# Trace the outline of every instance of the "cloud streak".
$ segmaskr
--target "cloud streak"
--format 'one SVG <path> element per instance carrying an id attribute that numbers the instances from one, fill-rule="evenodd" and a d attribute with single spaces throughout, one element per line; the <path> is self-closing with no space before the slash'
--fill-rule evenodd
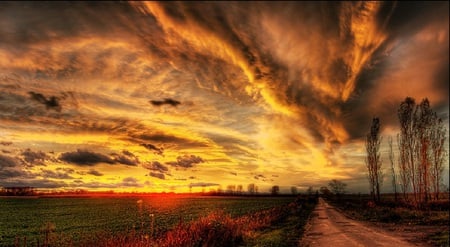
<path id="1" fill-rule="evenodd" d="M 164 189 L 182 186 L 175 178 L 191 176 L 194 169 L 196 177 L 225 184 L 245 183 L 251 179 L 269 186 L 270 179 L 258 175 L 277 173 L 284 186 L 296 185 L 302 174 L 315 185 L 333 178 L 350 179 L 360 175 L 360 166 L 364 166 L 361 146 L 373 116 L 380 117 L 385 132 L 393 133 L 397 130 L 396 107 L 408 95 L 420 100 L 426 96 L 444 118 L 448 120 L 448 35 L 448 2 L 419 2 L 415 3 L 389 2 L 293 2 L 281 3 L 251 2 L 142 2 L 72 3 L 43 4 L 31 2 L 16 3 L 8 1 L 0 11 L 0 132 L 4 178 L 44 172 L 37 165 L 42 165 L 55 182 L 45 181 L 44 186 L 60 185 L 114 188 Z M 51 172 L 59 161 L 68 169 L 78 169 L 87 176 L 78 183 L 65 181 L 62 170 Z M 157 178 L 155 187 L 148 187 L 142 182 L 150 177 Z M 124 168 L 133 179 L 123 180 Z M 93 176 L 101 180 L 95 183 L 87 179 Z M 38 184 L 31 177 L 25 183 Z"/>

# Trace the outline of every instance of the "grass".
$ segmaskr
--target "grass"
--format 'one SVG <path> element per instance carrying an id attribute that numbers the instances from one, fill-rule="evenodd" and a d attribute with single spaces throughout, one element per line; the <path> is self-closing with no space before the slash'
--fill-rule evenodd
<path id="1" fill-rule="evenodd" d="M 302 234 L 303 228 L 315 204 L 306 200 L 298 200 L 292 203 L 293 197 L 290 204 L 275 205 L 267 209 L 259 209 L 255 204 L 255 210 L 243 214 L 240 209 L 237 214 L 229 210 L 216 209 L 205 215 L 193 220 L 185 220 L 180 217 L 178 224 L 166 230 L 155 231 L 153 223 L 143 222 L 136 222 L 135 226 L 129 231 L 122 232 L 98 231 L 93 234 L 80 234 L 75 238 L 56 231 L 54 225 L 46 224 L 41 227 L 39 242 L 27 242 L 26 238 L 17 238 L 13 246 L 98 246 L 102 247 L 117 246 L 131 247 L 152 246 L 164 247 L 179 246 L 278 246 L 297 246 Z M 266 198 L 263 200 L 272 200 L 272 198 Z"/>
<path id="2" fill-rule="evenodd" d="M 83 240 L 96 238 L 96 236 L 124 236 L 130 233 L 153 230 L 149 235 L 154 236 L 159 236 L 166 231 L 175 227 L 181 222 L 187 223 L 216 211 L 222 211 L 234 218 L 258 211 L 267 209 L 292 202 L 295 198 L 291 197 L 222 197 L 151 196 L 147 197 L 131 197 L 123 198 L 119 197 L 93 198 L 0 198 L 0 203 L 2 210 L 0 210 L 0 246 L 11 246 L 18 242 L 23 246 L 25 241 L 30 246 L 43 245 L 46 240 L 45 234 L 48 223 L 53 226 L 48 230 L 50 242 L 57 246 L 67 246 L 66 242 L 71 242 L 75 245 Z"/>
<path id="3" fill-rule="evenodd" d="M 305 229 L 304 228 L 317 202 L 313 200 L 309 200 L 298 203 L 302 206 L 298 206 L 297 208 L 291 208 L 290 213 L 281 218 L 276 222 L 269 226 L 259 231 L 254 231 L 254 236 L 251 240 L 247 241 L 247 246 L 255 246 L 268 247 L 272 246 L 281 247 L 289 247 L 298 246 Z"/>
<path id="4" fill-rule="evenodd" d="M 147 246 L 169 247 L 180 246 L 274 246 L 282 247 L 285 246 L 298 246 L 302 233 L 304 227 L 308 218 L 314 207 L 314 203 L 303 203 L 295 202 L 288 205 L 280 206 L 265 210 L 234 218 L 229 214 L 219 210 L 197 220 L 187 223 L 181 223 L 173 229 L 168 231 L 160 236 L 152 239 L 147 233 L 143 232 L 126 236 L 114 236 L 96 241 L 94 245 L 103 247 L 116 246 L 134 247 Z M 85 243 L 87 247 L 93 243 Z"/>

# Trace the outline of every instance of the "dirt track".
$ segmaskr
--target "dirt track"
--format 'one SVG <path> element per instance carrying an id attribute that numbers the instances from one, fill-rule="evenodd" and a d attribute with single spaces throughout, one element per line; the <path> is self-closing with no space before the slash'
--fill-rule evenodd
<path id="1" fill-rule="evenodd" d="M 421 246 L 407 242 L 399 237 L 383 230 L 369 225 L 368 223 L 355 221 L 347 217 L 328 204 L 321 198 L 319 198 L 319 202 L 314 211 L 311 219 L 307 226 L 307 228 L 300 246 L 320 247 L 324 246 L 339 247 L 365 246 L 370 247 L 380 246 L 393 247 L 398 247 Z"/>

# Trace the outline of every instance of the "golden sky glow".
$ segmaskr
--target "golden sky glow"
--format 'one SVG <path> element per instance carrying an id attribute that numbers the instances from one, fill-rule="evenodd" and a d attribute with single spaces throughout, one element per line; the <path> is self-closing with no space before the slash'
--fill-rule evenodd
<path id="1" fill-rule="evenodd" d="M 350 191 L 367 192 L 364 158 L 364 137 L 374 116 L 380 117 L 384 136 L 398 133 L 397 107 L 405 97 L 412 96 L 418 101 L 427 96 L 434 108 L 447 122 L 449 110 L 449 50 L 449 2 L 408 4 L 385 2 L 138 2 L 77 2 L 73 3 L 9 2 L 0 4 L 0 186 L 24 185 L 45 188 L 70 190 L 75 189 L 131 191 L 166 191 L 185 192 L 191 190 L 225 189 L 227 185 L 257 184 L 262 192 L 278 184 L 286 193 L 292 185 L 304 190 L 309 186 L 321 187 L 333 178 L 347 182 Z M 383 142 L 382 157 L 388 167 Z M 389 190 L 390 182 L 385 182 L 385 189 Z"/>

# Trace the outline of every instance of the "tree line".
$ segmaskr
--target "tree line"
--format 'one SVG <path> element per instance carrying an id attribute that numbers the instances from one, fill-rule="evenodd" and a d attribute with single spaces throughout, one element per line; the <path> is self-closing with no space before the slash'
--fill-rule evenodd
<path id="1" fill-rule="evenodd" d="M 426 97 L 418 105 L 413 97 L 407 97 L 401 102 L 397 112 L 400 127 L 400 131 L 397 135 L 397 156 L 395 156 L 392 137 L 388 138 L 390 169 L 392 180 L 392 185 L 396 201 L 400 191 L 404 201 L 415 206 L 419 206 L 431 200 L 439 200 L 440 188 L 442 182 L 444 169 L 444 164 L 448 154 L 445 148 L 445 143 L 447 131 L 443 121 L 431 107 L 429 101 Z M 365 160 L 368 172 L 368 178 L 371 192 L 374 201 L 380 202 L 380 189 L 383 179 L 383 174 L 381 169 L 382 163 L 380 156 L 380 146 L 382 137 L 380 135 L 380 119 L 376 117 L 372 119 L 370 130 L 366 136 L 365 146 L 367 154 Z"/>

